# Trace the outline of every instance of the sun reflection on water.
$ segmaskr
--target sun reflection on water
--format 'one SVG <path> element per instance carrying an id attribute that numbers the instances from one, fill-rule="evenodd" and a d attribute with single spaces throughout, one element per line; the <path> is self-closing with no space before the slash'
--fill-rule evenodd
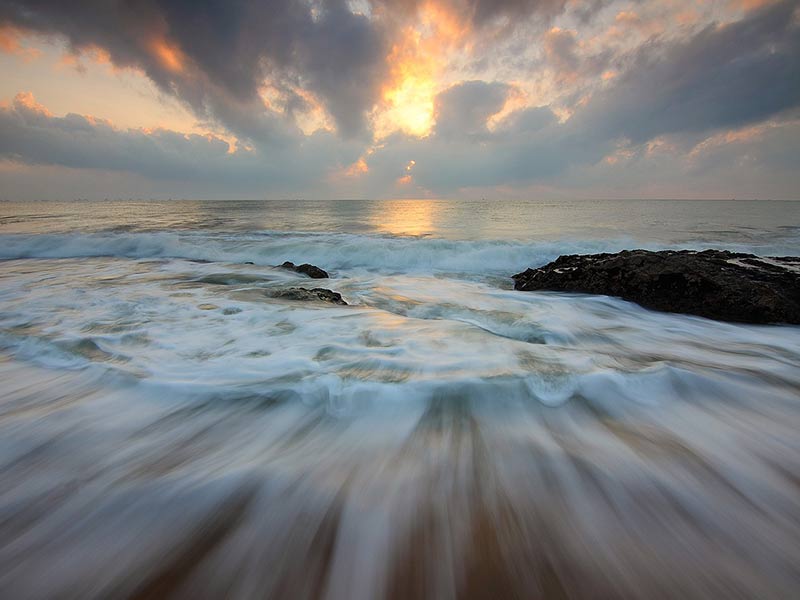
<path id="1" fill-rule="evenodd" d="M 374 214 L 371 220 L 372 224 L 378 232 L 396 235 L 415 236 L 422 236 L 431 235 L 439 229 L 439 223 L 441 219 L 441 206 L 436 200 L 404 199 L 402 200 L 387 200 L 379 203 L 379 211 Z"/>

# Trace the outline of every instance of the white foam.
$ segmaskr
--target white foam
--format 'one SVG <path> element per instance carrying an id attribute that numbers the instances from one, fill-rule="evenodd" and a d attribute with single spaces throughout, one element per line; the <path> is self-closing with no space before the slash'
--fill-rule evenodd
<path id="1" fill-rule="evenodd" d="M 51 597 L 68 588 L 90 598 L 133 594 L 141 583 L 162 577 L 165 554 L 193 549 L 201 533 L 230 515 L 220 546 L 186 579 L 187 593 L 240 586 L 241 597 L 267 596 L 282 582 L 288 566 L 318 565 L 320 544 L 335 535 L 325 579 L 330 597 L 352 597 L 351 576 L 366 563 L 374 579 L 358 578 L 364 597 L 381 597 L 388 574 L 397 572 L 421 523 L 431 523 L 419 552 L 440 549 L 453 563 L 425 562 L 440 581 L 454 582 L 452 565 L 473 565 L 474 509 L 510 506 L 485 512 L 516 573 L 531 568 L 523 549 L 546 515 L 570 527 L 547 532 L 540 547 L 593 549 L 628 537 L 656 540 L 650 550 L 713 558 L 737 530 L 744 558 L 782 564 L 798 547 L 794 530 L 783 526 L 797 515 L 796 485 L 770 465 L 792 470 L 797 463 L 798 391 L 800 387 L 800 328 L 731 325 L 688 316 L 655 313 L 615 298 L 514 292 L 475 276 L 448 277 L 437 271 L 483 256 L 501 266 L 504 247 L 522 255 L 542 246 L 483 243 L 397 242 L 396 252 L 379 251 L 380 239 L 358 238 L 337 254 L 333 236 L 302 254 L 301 235 L 255 241 L 164 234 L 117 241 L 105 237 L 22 239 L 8 254 L 39 254 L 41 259 L 0 261 L 0 472 L 15 483 L 0 496 L 3 514 L 24 514 L 19 531 L 4 549 L 5 556 L 24 557 L 12 583 L 32 597 Z M 264 292 L 285 285 L 326 285 L 342 293 L 351 306 L 276 300 Z M 336 268 L 336 279 L 321 282 L 287 271 L 241 264 L 245 258 L 272 265 L 287 257 Z M 620 572 L 642 555 L 639 543 L 598 556 L 620 558 L 605 571 Z M 166 258 L 172 253 L 224 261 L 206 264 Z M 687 542 L 687 516 L 700 531 Z M 404 272 L 391 274 L 385 264 L 405 265 Z M 697 581 L 708 578 L 708 559 Z"/>
<path id="2" fill-rule="evenodd" d="M 20 358 L 55 367 L 81 368 L 96 363 L 165 384 L 223 390 L 236 387 L 268 391 L 293 390 L 301 396 L 343 406 L 360 405 L 360 398 L 428 398 L 437 390 L 478 381 L 524 382 L 525 394 L 546 404 L 559 404 L 598 386 L 587 381 L 610 381 L 620 390 L 629 385 L 634 396 L 647 386 L 653 399 L 664 399 L 676 394 L 660 375 L 648 375 L 653 367 L 669 364 L 689 372 L 708 368 L 738 370 L 758 368 L 786 378 L 800 353 L 796 328 L 738 326 L 692 317 L 654 313 L 612 298 L 513 292 L 479 282 L 428 275 L 379 275 L 363 272 L 323 283 L 340 291 L 352 306 L 289 302 L 272 299 L 263 290 L 275 285 L 311 285 L 312 280 L 281 270 L 236 265 L 235 274 L 264 274 L 264 278 L 208 278 L 220 271 L 220 265 L 169 261 L 145 264 L 96 257 L 82 260 L 3 263 L 7 284 L 2 293 L 4 346 Z M 513 383 L 506 393 L 517 394 L 522 390 Z M 202 283 L 205 279 L 232 284 Z M 619 390 L 620 400 L 631 399 Z"/>
<path id="3" fill-rule="evenodd" d="M 330 271 L 340 271 L 358 269 L 394 273 L 444 272 L 482 275 L 501 274 L 508 276 L 529 267 L 541 266 L 563 254 L 580 254 L 617 251 L 625 248 L 638 247 L 661 249 L 669 246 L 638 243 L 630 239 L 545 241 L 527 242 L 492 240 L 471 241 L 336 233 L 289 233 L 271 232 L 240 234 L 179 232 L 63 234 L 14 234 L 0 235 L 0 259 L 44 258 L 119 257 L 138 259 L 172 258 L 243 263 L 250 261 L 263 266 L 279 264 L 288 259 L 296 263 L 309 262 Z M 759 250 L 750 246 L 727 247 L 743 251 Z"/>

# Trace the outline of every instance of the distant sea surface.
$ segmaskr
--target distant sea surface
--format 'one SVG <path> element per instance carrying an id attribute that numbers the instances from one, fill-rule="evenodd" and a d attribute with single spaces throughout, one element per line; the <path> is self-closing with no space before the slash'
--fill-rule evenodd
<path id="1" fill-rule="evenodd" d="M 284 201 L 0 202 L 0 597 L 7 598 L 659 598 L 791 598 L 800 586 L 800 327 L 733 324 L 651 311 L 609 296 L 513 292 L 510 275 L 567 254 L 617 251 L 628 248 L 720 248 L 766 255 L 800 255 L 800 201 L 610 201 L 288 200 Z M 325 287 L 341 293 L 349 306 L 279 300 L 270 294 L 287 287 Z M 321 266 L 332 278 L 315 280 L 274 266 L 286 261 Z"/>

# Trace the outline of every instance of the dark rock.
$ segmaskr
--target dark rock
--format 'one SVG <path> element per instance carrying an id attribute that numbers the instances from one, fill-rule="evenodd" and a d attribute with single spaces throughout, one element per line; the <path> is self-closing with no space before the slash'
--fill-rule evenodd
<path id="1" fill-rule="evenodd" d="M 254 265 L 255 263 L 251 261 L 246 261 L 242 264 L 249 265 Z"/>
<path id="2" fill-rule="evenodd" d="M 316 288 L 310 289 L 298 287 L 294 287 L 278 290 L 271 290 L 266 293 L 272 297 L 292 300 L 309 301 L 315 301 L 319 300 L 339 305 L 347 305 L 340 294 L 331 290 L 322 288 Z"/>
<path id="3" fill-rule="evenodd" d="M 800 257 L 776 257 L 764 258 L 748 254 L 714 250 L 696 251 L 661 251 L 631 250 L 614 254 L 566 255 L 538 269 L 529 269 L 513 276 L 516 291 L 560 291 L 617 296 L 655 310 L 690 314 L 726 321 L 753 323 L 781 323 L 800 324 Z"/>
<path id="4" fill-rule="evenodd" d="M 208 284 L 232 286 L 263 283 L 271 280 L 270 278 L 258 275 L 254 275 L 245 273 L 228 272 L 224 273 L 214 273 L 203 276 L 191 281 Z"/>
<path id="5" fill-rule="evenodd" d="M 319 278 L 329 278 L 328 273 L 322 269 L 313 265 L 306 263 L 296 266 L 293 262 L 287 261 L 280 265 L 281 268 L 292 270 L 299 273 L 304 274 L 312 278 L 318 279 Z"/>

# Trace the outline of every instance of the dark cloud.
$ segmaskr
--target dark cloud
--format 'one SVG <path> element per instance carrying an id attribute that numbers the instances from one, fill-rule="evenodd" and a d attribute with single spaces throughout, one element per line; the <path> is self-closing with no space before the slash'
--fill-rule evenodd
<path id="1" fill-rule="evenodd" d="M 19 94 L 10 107 L 0 109 L 0 157 L 32 164 L 54 164 L 76 168 L 92 168 L 140 172 L 154 178 L 173 178 L 182 179 L 204 176 L 210 163 L 214 165 L 213 171 L 222 172 L 229 164 L 228 156 L 229 145 L 221 139 L 196 135 L 185 135 L 165 130 L 158 130 L 151 133 L 135 130 L 125 132 L 115 129 L 109 122 L 92 120 L 76 114 L 69 114 L 64 117 L 52 116 L 30 96 Z"/>
<path id="2" fill-rule="evenodd" d="M 568 0 L 441 0 L 443 4 L 460 17 L 479 27 L 502 21 L 517 24 L 535 17 L 545 20 L 551 19 L 564 11 L 569 2 Z M 379 11 L 400 16 L 406 16 L 413 15 L 426 0 L 369 0 L 369 4 Z M 592 4 L 595 0 L 589 0 L 586 4 Z"/>
<path id="3" fill-rule="evenodd" d="M 438 95 L 435 104 L 435 132 L 437 136 L 448 139 L 459 138 L 463 139 L 468 138 L 484 137 L 488 135 L 487 120 L 503 108 L 511 88 L 508 84 L 497 82 L 469 81 L 455 85 Z"/>
<path id="4" fill-rule="evenodd" d="M 0 0 L 0 22 L 35 32 L 64 36 L 75 52 L 94 46 L 105 48 L 116 66 L 141 68 L 163 91 L 181 98 L 203 120 L 220 122 L 237 136 L 262 144 L 289 144 L 292 116 L 308 101 L 297 96 L 296 89 L 308 90 L 320 99 L 344 137 L 368 135 L 366 116 L 379 99 L 380 85 L 386 74 L 385 58 L 404 18 L 413 18 L 421 4 L 418 0 L 371 0 L 373 18 L 353 11 L 346 0 L 307 1 L 287 0 L 47 0 Z M 454 13 L 479 28 L 494 23 L 513 27 L 535 17 L 547 21 L 563 12 L 567 0 L 442 0 Z M 284 111 L 265 108 L 258 92 L 265 79 L 284 97 Z M 159 53 L 158 44 L 168 42 L 181 68 Z"/>
<path id="5" fill-rule="evenodd" d="M 584 83 L 594 83 L 593 78 L 607 68 L 612 57 L 611 51 L 603 50 L 593 54 L 584 55 L 581 51 L 579 41 L 575 32 L 570 30 L 556 28 L 552 28 L 543 35 L 542 44 L 544 55 L 544 64 L 553 69 L 557 80 L 563 82 L 567 81 L 580 80 Z"/>
<path id="6" fill-rule="evenodd" d="M 163 91 L 181 98 L 203 120 L 220 122 L 237 136 L 262 144 L 289 144 L 292 118 L 299 107 L 308 105 L 295 91 L 302 88 L 316 95 L 333 118 L 342 137 L 368 136 L 366 116 L 379 99 L 381 83 L 387 74 L 386 55 L 405 19 L 413 18 L 420 7 L 420 0 L 371 0 L 373 18 L 353 11 L 346 0 L 307 1 L 287 0 L 39 0 L 0 0 L 0 22 L 35 32 L 64 36 L 75 52 L 94 46 L 105 48 L 116 66 L 141 68 Z M 564 11 L 568 0 L 441 0 L 451 11 L 478 29 L 493 24 L 514 28 L 535 18 L 547 22 Z M 258 92 L 265 79 L 284 97 L 283 108 L 265 108 Z M 168 43 L 181 67 L 161 53 L 158 44 Z"/>
<path id="7" fill-rule="evenodd" d="M 473 19 L 479 25 L 492 22 L 502 18 L 511 21 L 528 18 L 533 15 L 549 19 L 563 12 L 568 0 L 473 0 L 470 4 L 472 8 Z"/>
<path id="8" fill-rule="evenodd" d="M 528 108 L 511 114 L 478 144 L 463 144 L 446 135 L 437 135 L 422 141 L 406 140 L 394 146 L 387 144 L 375 164 L 395 164 L 413 157 L 416 182 L 440 195 L 465 186 L 523 185 L 539 181 L 552 181 L 574 167 L 592 166 L 621 147 L 635 147 L 660 136 L 688 136 L 697 142 L 717 130 L 734 129 L 774 117 L 800 104 L 800 26 L 793 16 L 797 1 L 784 1 L 762 10 L 749 13 L 741 20 L 728 25 L 705 28 L 689 40 L 648 46 L 638 51 L 629 67 L 609 88 L 598 91 L 561 124 L 548 107 Z M 465 91 L 456 87 L 456 100 Z"/>
<path id="9" fill-rule="evenodd" d="M 577 107 L 572 117 L 562 124 L 551 122 L 531 134 L 520 128 L 520 124 L 534 114 L 528 109 L 509 117 L 509 122 L 498 129 L 495 141 L 500 151 L 508 153 L 497 175 L 491 174 L 486 183 L 528 182 L 557 175 L 573 165 L 594 164 L 622 144 L 639 145 L 661 136 L 685 136 L 698 142 L 719 129 L 734 129 L 770 118 L 800 105 L 800 25 L 793 15 L 798 5 L 797 0 L 786 0 L 761 10 L 749 13 L 741 20 L 727 25 L 705 28 L 688 40 L 647 45 L 636 52 L 628 69 L 606 89 L 598 91 L 585 103 Z"/>
<path id="10" fill-rule="evenodd" d="M 516 186 L 563 181 L 570 175 L 602 179 L 601 172 L 629 180 L 642 183 L 657 160 L 647 154 L 645 143 L 664 136 L 679 149 L 661 161 L 672 176 L 699 177 L 680 158 L 714 133 L 769 121 L 786 122 L 800 105 L 800 20 L 797 15 L 798 0 L 784 0 L 748 13 L 736 22 L 696 29 L 690 37 L 652 39 L 614 62 L 617 77 L 607 82 L 579 83 L 581 100 L 573 105 L 570 118 L 559 120 L 551 106 L 524 108 L 488 129 L 487 120 L 501 110 L 513 88 L 505 83 L 468 81 L 453 86 L 436 97 L 434 130 L 424 140 L 397 134 L 372 147 L 364 140 L 343 141 L 332 134 L 301 135 L 277 112 L 265 111 L 256 92 L 265 76 L 287 92 L 287 112 L 302 110 L 307 100 L 292 90 L 311 89 L 322 98 L 343 132 L 353 134 L 364 128 L 364 114 L 376 100 L 389 33 L 375 19 L 352 13 L 342 1 L 308 4 L 281 0 L 265 4 L 247 0 L 235 0 L 229 3 L 143 0 L 136 2 L 81 2 L 77 8 L 52 1 L 0 2 L 0 17 L 32 30 L 63 33 L 78 48 L 92 43 L 108 49 L 116 64 L 141 66 L 163 88 L 185 99 L 198 113 L 221 121 L 233 132 L 259 141 L 254 152 L 229 153 L 223 140 L 168 132 L 119 131 L 109 124 L 74 115 L 55 118 L 22 97 L 10 107 L 0 109 L 0 157 L 28 164 L 129 171 L 146 177 L 250 185 L 250 189 L 291 190 L 325 189 L 330 173 L 340 173 L 362 155 L 370 169 L 347 183 L 354 195 L 386 195 L 411 159 L 413 185 L 443 196 L 465 187 Z M 694 151 L 690 160 L 718 173 L 730 172 L 733 164 L 745 165 L 750 173 L 770 173 L 785 186 L 798 186 L 795 156 L 800 155 L 796 124 L 768 131 L 769 146 L 759 147 L 761 137 L 709 151 Z M 561 29 L 542 38 L 550 63 L 583 78 L 604 68 L 606 57 L 583 55 L 573 33 Z M 164 35 L 184 51 L 189 68 L 178 75 L 157 60 L 147 35 Z M 488 21 L 520 10 L 545 15 L 565 9 L 560 3 L 503 2 L 480 18 Z M 631 172 L 602 160 L 621 149 Z M 397 14 L 415 6 L 410 2 L 389 3 Z M 471 5 L 477 19 L 481 3 Z"/>
<path id="11" fill-rule="evenodd" d="M 574 3 L 571 6 L 571 12 L 580 23 L 584 24 L 588 24 L 592 19 L 596 18 L 597 14 L 606 7 L 612 4 L 613 0 L 588 0 L 584 2 Z"/>
<path id="12" fill-rule="evenodd" d="M 646 197 L 669 198 L 778 198 L 798 200 L 798 174 L 800 167 L 800 121 L 795 120 L 729 140 L 710 140 L 698 147 L 690 154 L 669 149 L 652 152 L 636 151 L 616 162 L 602 161 L 592 165 L 578 165 L 566 171 L 558 180 L 563 193 L 592 194 L 598 197 L 637 198 Z"/>
<path id="13" fill-rule="evenodd" d="M 746 15 L 742 20 L 723 26 L 708 26 L 687 41 L 652 43 L 640 48 L 633 57 L 632 65 L 608 90 L 595 94 L 586 107 L 578 111 L 571 121 L 570 127 L 577 132 L 602 138 L 623 137 L 637 144 L 664 134 L 705 132 L 724 127 L 733 128 L 762 120 L 774 114 L 800 104 L 800 25 L 794 13 L 800 3 L 795 0 L 785 0 Z"/>
<path id="14" fill-rule="evenodd" d="M 303 146 L 270 153 L 263 149 L 230 151 L 228 142 L 213 136 L 188 134 L 162 129 L 153 131 L 116 129 L 111 123 L 73 114 L 62 117 L 53 116 L 30 95 L 20 94 L 9 107 L 0 107 L 0 159 L 32 165 L 55 165 L 72 168 L 131 172 L 151 179 L 195 182 L 253 190 L 289 190 L 308 183 L 310 172 L 318 176 L 327 170 L 354 161 L 360 150 L 359 144 L 345 143 L 330 134 L 322 133 L 309 136 Z"/>
<path id="15" fill-rule="evenodd" d="M 558 123 L 556 116 L 549 107 L 533 107 L 516 111 L 512 113 L 499 124 L 495 131 L 495 139 L 502 139 L 508 136 L 514 136 L 519 135 L 530 136 L 548 127 L 556 127 Z"/>
<path id="16" fill-rule="evenodd" d="M 547 32 L 544 37 L 544 41 L 543 45 L 546 58 L 551 65 L 556 69 L 564 73 L 571 74 L 577 72 L 580 62 L 580 60 L 576 52 L 577 43 L 575 35 L 572 31 L 558 29 L 554 29 Z"/>
<path id="17" fill-rule="evenodd" d="M 75 50 L 97 45 L 108 51 L 115 65 L 142 68 L 161 89 L 186 101 L 200 117 L 215 118 L 239 135 L 258 140 L 270 140 L 277 132 L 273 116 L 252 117 L 253 113 L 266 113 L 257 91 L 267 76 L 286 87 L 296 84 L 319 95 L 345 137 L 363 132 L 365 115 L 375 102 L 384 66 L 385 40 L 381 31 L 363 15 L 351 13 L 344 0 L 331 0 L 316 7 L 309 3 L 286 0 L 82 0 L 70 2 L 59 0 L 3 0 L 0 4 L 0 21 L 33 31 L 64 35 Z M 179 50 L 182 69 L 164 59 L 156 45 L 165 40 Z"/>

